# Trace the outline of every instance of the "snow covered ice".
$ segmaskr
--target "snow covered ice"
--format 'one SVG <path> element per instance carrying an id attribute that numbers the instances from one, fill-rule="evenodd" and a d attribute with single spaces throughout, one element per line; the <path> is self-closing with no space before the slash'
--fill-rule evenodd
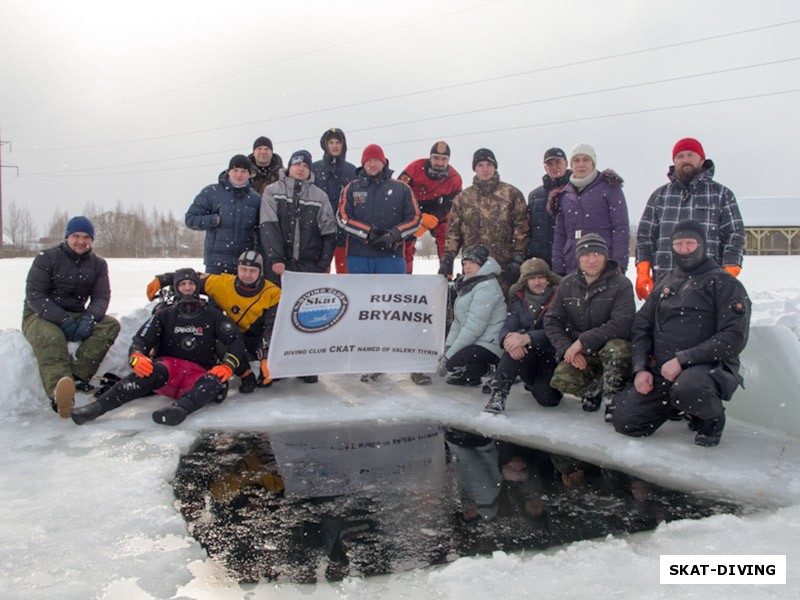
<path id="1" fill-rule="evenodd" d="M 720 447 L 698 448 L 684 423 L 667 423 L 648 440 L 629 439 L 616 433 L 595 413 L 584 413 L 576 401 L 566 401 L 556 408 L 541 408 L 518 386 L 512 388 L 506 412 L 498 417 L 481 412 L 486 399 L 478 389 L 457 389 L 436 378 L 431 386 L 415 386 L 407 375 L 386 375 L 367 385 L 354 375 L 323 376 L 315 386 L 291 379 L 242 398 L 234 391 L 222 405 L 209 405 L 176 428 L 155 425 L 149 414 L 166 403 L 158 396 L 138 400 L 81 427 L 57 417 L 47 404 L 29 346 L 19 331 L 24 285 L 30 259 L 0 260 L 0 273 L 5 284 L 0 321 L 0 509 L 0 589 L 5 599 L 289 598 L 527 598 L 748 598 L 800 598 L 800 458 L 798 454 L 798 336 L 800 332 L 800 284 L 787 281 L 787 274 L 800 272 L 800 257 L 747 257 L 741 278 L 753 299 L 753 326 L 781 326 L 755 329 L 743 361 L 747 389 L 737 391 Z M 621 469 L 677 489 L 705 491 L 714 496 L 767 507 L 759 513 L 742 517 L 727 515 L 663 524 L 654 532 L 580 542 L 546 551 L 460 559 L 448 565 L 392 575 L 302 586 L 285 583 L 242 586 L 227 576 L 190 535 L 176 505 L 171 483 L 179 460 L 203 430 L 245 431 L 284 430 L 297 425 L 405 421 L 437 421 Z M 787 585 L 659 586 L 659 557 L 663 554 L 787 554 Z M 111 259 L 112 312 L 122 322 L 122 333 L 100 370 L 123 373 L 130 337 L 149 313 L 143 290 L 154 274 L 183 266 L 201 267 L 200 261 Z M 436 263 L 417 259 L 418 272 L 435 273 Z M 760 405 L 770 411 L 763 423 L 756 421 Z"/>

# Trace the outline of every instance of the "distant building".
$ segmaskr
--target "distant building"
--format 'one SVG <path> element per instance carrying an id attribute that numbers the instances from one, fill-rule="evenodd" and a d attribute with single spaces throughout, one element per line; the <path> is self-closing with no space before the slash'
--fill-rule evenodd
<path id="1" fill-rule="evenodd" d="M 745 227 L 746 235 L 746 255 L 800 255 L 800 198 L 749 197 L 737 199 Z"/>

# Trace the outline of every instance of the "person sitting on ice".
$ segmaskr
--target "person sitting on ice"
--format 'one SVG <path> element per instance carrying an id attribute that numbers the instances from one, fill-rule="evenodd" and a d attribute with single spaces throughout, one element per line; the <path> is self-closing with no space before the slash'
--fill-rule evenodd
<path id="1" fill-rule="evenodd" d="M 546 261 L 540 258 L 532 258 L 522 263 L 520 279 L 509 289 L 510 310 L 500 335 L 501 343 L 505 351 L 501 358 L 495 375 L 489 386 L 491 397 L 485 408 L 485 412 L 498 413 L 505 409 L 505 402 L 512 384 L 518 375 L 541 406 L 557 406 L 563 395 L 549 385 L 557 363 L 554 349 L 544 331 L 544 316 L 553 300 L 561 278 L 550 270 Z"/>
<path id="2" fill-rule="evenodd" d="M 653 433 L 676 411 L 682 411 L 691 418 L 689 427 L 696 432 L 695 443 L 706 447 L 719 445 L 725 422 L 723 400 L 729 400 L 743 380 L 739 372 L 739 355 L 747 344 L 751 304 L 744 286 L 707 254 L 705 229 L 698 221 L 687 219 L 676 224 L 671 235 L 674 268 L 659 281 L 634 319 L 632 331 L 634 381 L 615 397 L 612 422 L 617 432 L 632 436 L 647 436 Z"/>
<path id="3" fill-rule="evenodd" d="M 238 259 L 236 275 L 228 274 L 200 274 L 198 293 L 208 295 L 236 325 L 242 333 L 248 361 L 243 361 L 234 374 L 241 378 L 239 393 L 252 393 L 257 386 L 268 387 L 271 381 L 267 364 L 267 355 L 281 293 L 280 288 L 266 279 L 264 275 L 264 262 L 262 256 L 252 249 L 241 253 Z M 174 273 L 158 274 L 147 287 L 147 298 L 152 301 L 161 289 L 174 283 Z M 255 374 L 250 370 L 250 360 L 260 360 L 261 379 L 257 382 Z"/>
<path id="4" fill-rule="evenodd" d="M 227 389 L 227 381 L 245 359 L 245 348 L 239 330 L 220 310 L 205 303 L 198 294 L 199 276 L 193 269 L 179 269 L 174 273 L 173 284 L 176 290 L 175 304 L 157 312 L 141 327 L 134 337 L 129 356 L 133 372 L 121 380 L 91 403 L 72 410 L 71 417 L 76 424 L 81 425 L 129 402 L 155 392 L 176 400 L 168 407 L 155 411 L 152 415 L 154 422 L 174 426 L 182 422 L 186 416 L 212 401 L 223 402 Z M 219 342 L 228 349 L 221 362 L 217 362 L 216 346 Z"/>
<path id="5" fill-rule="evenodd" d="M 75 391 L 91 391 L 90 381 L 120 331 L 120 322 L 106 314 L 111 294 L 107 262 L 92 251 L 95 234 L 94 225 L 85 216 L 76 216 L 68 221 L 65 232 L 65 240 L 56 247 L 42 251 L 35 258 L 27 277 L 22 326 L 22 333 L 30 343 L 38 363 L 40 377 L 53 409 L 63 418 L 68 418 L 73 407 Z M 68 342 L 81 342 L 73 357 L 69 355 Z"/>
<path id="6" fill-rule="evenodd" d="M 487 248 L 482 245 L 473 245 L 464 250 L 462 256 L 463 275 L 454 282 L 457 296 L 453 306 L 453 320 L 445 342 L 445 350 L 440 360 L 438 374 L 446 379 L 446 384 L 476 386 L 481 384 L 481 378 L 492 364 L 497 364 L 502 351 L 500 347 L 500 333 L 506 317 L 506 307 L 503 292 L 498 280 L 501 270 L 499 264 L 491 257 Z"/>

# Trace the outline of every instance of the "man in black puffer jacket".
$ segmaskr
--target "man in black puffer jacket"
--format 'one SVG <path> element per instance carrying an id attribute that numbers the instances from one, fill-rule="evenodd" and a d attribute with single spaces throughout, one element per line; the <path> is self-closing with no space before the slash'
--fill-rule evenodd
<path id="1" fill-rule="evenodd" d="M 106 315 L 110 300 L 110 289 L 107 262 L 92 252 L 95 229 L 87 217 L 77 216 L 68 221 L 63 244 L 38 253 L 28 274 L 22 326 L 23 333 L 30 343 L 38 362 L 41 379 L 52 406 L 63 418 L 68 418 L 74 403 L 74 390 L 89 391 L 89 382 L 120 331 L 120 325 L 117 320 Z M 82 342 L 72 359 L 66 344 L 71 342 Z"/>
<path id="2" fill-rule="evenodd" d="M 695 220 L 684 220 L 675 225 L 671 238 L 674 268 L 659 281 L 634 319 L 632 331 L 634 382 L 626 387 L 614 400 L 613 425 L 618 432 L 632 436 L 649 436 L 676 411 L 682 411 L 692 419 L 689 427 L 697 431 L 695 443 L 702 446 L 717 446 L 725 423 L 723 400 L 729 400 L 742 380 L 739 371 L 739 356 L 748 339 L 751 304 L 743 285 L 706 254 L 705 228 Z"/>
<path id="3" fill-rule="evenodd" d="M 635 312 L 632 283 L 621 273 L 616 261 L 607 258 L 608 248 L 600 234 L 585 234 L 578 240 L 575 252 L 578 264 L 578 271 L 567 276 L 560 283 L 555 299 L 545 317 L 545 331 L 556 351 L 556 355 L 560 362 L 549 385 L 563 392 L 581 397 L 583 409 L 590 412 L 599 409 L 602 399 L 609 405 L 614 394 L 624 387 L 630 376 L 631 361 L 630 328 Z"/>

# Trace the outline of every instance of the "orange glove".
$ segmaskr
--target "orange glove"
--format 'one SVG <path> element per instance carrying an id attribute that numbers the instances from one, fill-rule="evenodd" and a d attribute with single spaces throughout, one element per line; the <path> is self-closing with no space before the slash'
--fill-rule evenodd
<path id="1" fill-rule="evenodd" d="M 151 359 L 143 354 L 138 352 L 135 352 L 130 356 L 129 363 L 133 368 L 135 375 L 140 378 L 144 378 L 150 376 L 153 372 L 153 363 Z"/>
<path id="2" fill-rule="evenodd" d="M 261 372 L 263 379 L 263 384 L 267 384 L 272 382 L 267 364 L 267 359 L 265 358 L 260 361 Z"/>
<path id="3" fill-rule="evenodd" d="M 148 300 L 151 301 L 153 300 L 161 289 L 162 286 L 160 280 L 156 277 L 147 285 L 146 292 Z"/>
<path id="4" fill-rule="evenodd" d="M 208 373 L 217 377 L 224 383 L 234 374 L 230 366 L 222 364 L 221 365 L 217 365 L 211 368 Z"/>
<path id="5" fill-rule="evenodd" d="M 637 271 L 637 277 L 635 287 L 637 297 L 641 300 L 645 300 L 654 286 L 654 283 L 651 274 L 651 263 L 647 261 L 642 261 L 636 265 Z"/>
<path id="6" fill-rule="evenodd" d="M 425 233 L 429 231 L 429 229 L 423 225 L 420 225 L 420 226 L 414 234 L 415 237 L 418 238 L 422 237 Z"/>
<path id="7" fill-rule="evenodd" d="M 437 227 L 439 223 L 439 219 L 435 216 L 427 213 L 423 213 L 421 217 L 421 225 L 427 229 L 431 230 Z"/>
<path id="8" fill-rule="evenodd" d="M 733 276 L 733 277 L 738 278 L 739 275 L 742 269 L 740 266 L 732 265 L 727 265 L 729 266 L 725 266 L 722 268 Z"/>

